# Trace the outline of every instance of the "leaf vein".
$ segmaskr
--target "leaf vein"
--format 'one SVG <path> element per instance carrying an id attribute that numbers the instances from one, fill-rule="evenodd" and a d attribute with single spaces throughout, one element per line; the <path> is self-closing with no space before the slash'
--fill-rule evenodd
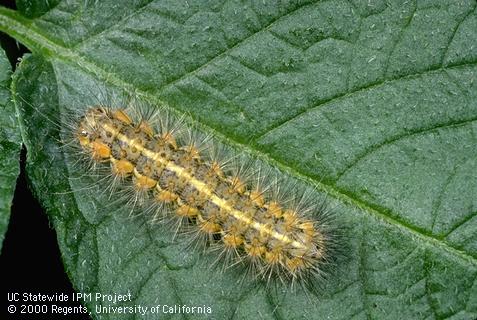
<path id="1" fill-rule="evenodd" d="M 452 121 L 445 123 L 428 127 L 420 128 L 415 130 L 411 130 L 402 134 L 397 135 L 389 139 L 385 140 L 380 143 L 370 147 L 366 149 L 359 155 L 343 170 L 337 174 L 336 181 L 337 181 L 343 176 L 351 169 L 364 159 L 373 153 L 377 151 L 383 147 L 397 142 L 403 139 L 413 136 L 425 134 L 445 128 L 454 128 L 464 126 L 470 123 L 477 121 L 477 116 L 459 121 Z"/>
<path id="2" fill-rule="evenodd" d="M 308 113 L 318 109 L 323 106 L 349 97 L 359 93 L 378 88 L 384 85 L 404 80 L 405 79 L 412 79 L 440 71 L 444 71 L 465 66 L 472 66 L 477 65 L 477 60 L 464 63 L 451 65 L 444 67 L 439 66 L 428 69 L 426 71 L 413 73 L 382 80 L 374 82 L 362 87 L 358 87 L 351 91 L 338 94 L 327 99 L 324 99 L 311 105 L 311 106 L 305 108 L 288 118 L 282 120 L 271 125 L 263 132 L 254 138 L 254 142 L 260 140 L 272 132 L 281 128 L 288 124 L 290 122 Z"/>
<path id="3" fill-rule="evenodd" d="M 449 39 L 441 59 L 441 65 L 444 66 L 450 47 L 462 23 L 466 21 L 466 20 L 473 12 L 477 10 L 477 1 L 475 1 L 474 6 L 462 19 L 462 20 L 457 23 Z"/>
<path id="4" fill-rule="evenodd" d="M 471 213 L 465 217 L 464 218 L 463 220 L 459 222 L 454 226 L 453 226 L 451 230 L 447 232 L 444 236 L 444 238 L 448 238 L 451 234 L 459 228 L 461 227 L 468 222 L 474 217 L 477 216 L 477 211 Z"/>
<path id="5" fill-rule="evenodd" d="M 87 43 L 92 41 L 96 38 L 120 25 L 131 18 L 135 16 L 147 8 L 150 4 L 154 2 L 154 0 L 147 0 L 150 2 L 145 3 L 141 6 L 135 9 L 133 12 L 119 20 L 105 29 L 102 30 L 94 34 L 91 34 L 86 38 L 76 44 L 72 46 L 72 49 L 75 49 Z"/>
<path id="6" fill-rule="evenodd" d="M 159 90 L 164 90 L 168 87 L 173 86 L 188 76 L 193 75 L 205 68 L 214 62 L 226 56 L 231 52 L 259 34 L 266 32 L 275 25 L 275 23 L 288 16 L 305 7 L 315 5 L 317 2 L 306 3 L 299 5 L 291 11 L 286 13 L 285 14 L 274 19 L 266 26 L 252 33 L 216 55 L 211 59 L 189 71 L 175 78 L 168 82 L 163 84 Z"/>

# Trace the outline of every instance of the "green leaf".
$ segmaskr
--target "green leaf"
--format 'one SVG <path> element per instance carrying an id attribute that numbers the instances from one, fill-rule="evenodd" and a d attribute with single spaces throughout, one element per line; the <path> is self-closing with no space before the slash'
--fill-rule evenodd
<path id="1" fill-rule="evenodd" d="M 17 178 L 19 174 L 20 168 L 19 164 L 21 144 L 21 138 L 15 111 L 15 107 L 12 101 L 10 92 L 11 72 L 11 67 L 4 51 L 0 48 L 0 173 L 0 249 L 1 249 L 5 233 L 7 229 L 10 215 L 10 211 Z"/>
<path id="2" fill-rule="evenodd" d="M 28 174 L 57 231 L 65 267 L 77 291 L 120 293 L 130 290 L 135 303 L 150 307 L 159 304 L 211 305 L 213 312 L 210 318 L 321 319 L 367 318 L 372 319 L 474 319 L 477 315 L 477 132 L 477 12 L 474 0 L 446 1 L 252 1 L 246 4 L 230 1 L 171 1 L 63 1 L 32 20 L 0 8 L 0 28 L 20 40 L 36 54 L 24 60 L 15 76 L 14 91 L 29 103 L 20 103 L 28 155 Z M 319 191 L 328 195 L 332 206 L 348 230 L 347 258 L 325 284 L 320 298 L 310 298 L 300 292 L 281 297 L 264 290 L 236 286 L 234 272 L 212 273 L 205 258 L 183 248 L 183 241 L 172 241 L 160 226 L 147 225 L 145 217 L 125 220 L 127 209 L 108 205 L 108 196 L 98 196 L 100 189 L 85 190 L 91 180 L 70 178 L 73 163 L 59 150 L 57 129 L 47 119 L 56 119 L 66 106 L 80 106 L 92 100 L 91 93 L 99 90 L 133 91 L 144 99 L 186 113 L 221 140 L 277 166 L 294 176 L 316 185 Z M 118 319 L 117 315 L 93 313 L 95 319 Z M 93 312 L 98 302 L 84 301 Z"/>

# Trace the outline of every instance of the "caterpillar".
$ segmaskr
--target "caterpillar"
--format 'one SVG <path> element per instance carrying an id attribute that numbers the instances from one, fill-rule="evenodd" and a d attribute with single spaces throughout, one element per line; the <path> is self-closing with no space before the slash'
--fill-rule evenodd
<path id="1" fill-rule="evenodd" d="M 243 170 L 243 165 L 228 165 L 230 161 L 217 156 L 215 144 L 203 138 L 200 142 L 190 134 L 181 133 L 179 121 L 171 121 L 169 116 L 159 112 L 146 116 L 142 115 L 134 117 L 136 113 L 126 108 L 116 108 L 109 105 L 91 105 L 73 124 L 73 137 L 85 157 L 95 166 L 109 167 L 113 181 L 120 181 L 134 190 L 136 197 L 148 201 L 155 210 L 151 219 L 155 220 L 157 216 L 174 220 L 180 228 L 192 229 L 194 242 L 199 242 L 205 247 L 221 248 L 217 258 L 233 265 L 240 263 L 246 264 L 254 280 L 269 282 L 276 278 L 282 283 L 298 283 L 309 285 L 310 279 L 321 278 L 324 274 L 324 268 L 332 258 L 333 237 L 324 208 L 309 197 L 309 193 L 301 189 L 280 190 L 284 185 L 256 165 L 254 170 Z M 266 183 L 269 178 L 275 181 Z"/>

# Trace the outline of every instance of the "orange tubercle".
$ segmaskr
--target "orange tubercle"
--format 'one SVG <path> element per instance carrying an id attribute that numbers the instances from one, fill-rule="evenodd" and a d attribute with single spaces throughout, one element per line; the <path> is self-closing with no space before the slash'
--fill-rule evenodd
<path id="1" fill-rule="evenodd" d="M 125 177 L 132 173 L 134 169 L 134 165 L 130 162 L 128 160 L 122 159 L 120 160 L 116 160 L 112 161 L 113 165 L 112 170 L 113 168 L 113 173 L 119 176 L 124 177 Z"/>
<path id="2" fill-rule="evenodd" d="M 160 201 L 166 202 L 167 203 L 171 203 L 177 200 L 178 199 L 178 195 L 172 192 L 166 190 L 162 190 L 157 194 L 156 198 Z"/>
<path id="3" fill-rule="evenodd" d="M 192 217 L 197 216 L 199 212 L 196 208 L 187 205 L 183 205 L 179 207 L 178 207 L 176 211 L 179 216 Z"/>
<path id="4" fill-rule="evenodd" d="M 100 139 L 96 139 L 96 140 L 92 142 L 89 144 L 92 152 L 93 158 L 98 160 L 110 158 L 111 154 L 111 150 L 109 146 L 101 141 Z"/>
<path id="5" fill-rule="evenodd" d="M 157 183 L 157 181 L 151 178 L 144 175 L 142 175 L 135 170 L 134 171 L 135 181 L 135 185 L 137 189 L 142 190 L 146 190 L 151 189 L 155 187 Z"/>
<path id="6" fill-rule="evenodd" d="M 128 125 L 132 124 L 132 120 L 131 119 L 124 110 L 118 109 L 113 111 L 113 117 L 118 120 Z"/>
<path id="7" fill-rule="evenodd" d="M 225 236 L 224 234 L 223 240 L 224 244 L 228 247 L 237 247 L 243 244 L 244 242 L 243 238 L 240 236 L 232 234 L 226 234 Z"/>

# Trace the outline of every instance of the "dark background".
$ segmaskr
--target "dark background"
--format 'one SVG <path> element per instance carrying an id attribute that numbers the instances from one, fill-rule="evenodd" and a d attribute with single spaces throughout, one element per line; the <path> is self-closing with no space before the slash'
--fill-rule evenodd
<path id="1" fill-rule="evenodd" d="M 7 293 L 17 292 L 22 293 L 42 294 L 63 293 L 69 296 L 70 300 L 74 291 L 64 269 L 56 238 L 56 233 L 49 223 L 47 216 L 29 189 L 25 169 L 26 151 L 23 147 L 21 154 L 21 172 L 18 178 L 11 211 L 10 221 L 1 250 L 0 259 L 0 286 L 2 291 L 0 301 L 0 319 L 91 319 L 85 315 L 58 315 L 46 314 L 40 315 L 30 314 L 18 315 L 21 302 L 9 303 L 7 299 Z M 14 70 L 19 58 L 29 51 L 10 37 L 0 32 L 0 44 L 5 51 Z M 0 0 L 0 5 L 15 9 L 15 4 L 13 0 Z M 7 307 L 10 303 L 17 306 L 17 311 L 14 316 L 7 313 Z M 76 306 L 80 304 L 71 302 L 67 303 L 56 303 L 62 306 Z M 42 304 L 34 302 L 30 304 Z"/>

